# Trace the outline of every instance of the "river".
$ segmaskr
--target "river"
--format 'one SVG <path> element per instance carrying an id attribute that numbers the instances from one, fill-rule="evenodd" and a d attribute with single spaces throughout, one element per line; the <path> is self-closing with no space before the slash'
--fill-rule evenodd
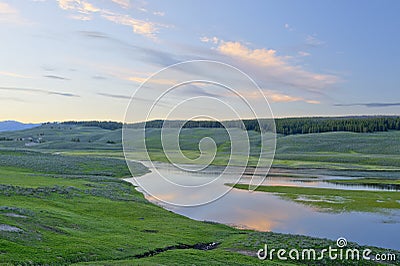
<path id="1" fill-rule="evenodd" d="M 224 184 L 235 182 L 230 177 L 234 169 L 221 179 L 215 178 L 220 175 L 219 167 L 211 167 L 205 174 L 180 170 L 166 163 L 155 163 L 143 162 L 152 172 L 138 178 L 129 178 L 125 180 L 134 184 L 140 183 L 139 191 L 143 192 L 147 199 L 169 210 L 196 220 L 217 222 L 241 228 L 311 236 L 335 240 L 340 237 L 344 237 L 348 240 L 364 245 L 369 245 L 400 250 L 400 210 L 385 210 L 379 213 L 367 212 L 352 212 L 332 213 L 326 212 L 292 201 L 283 199 L 275 194 L 234 189 L 230 189 Z M 263 185 L 304 186 L 326 188 L 368 190 L 388 190 L 380 187 L 358 185 L 358 186 L 339 185 L 326 182 L 327 179 L 338 178 L 347 178 L 334 176 L 292 177 L 286 172 L 279 177 L 279 173 L 273 172 L 273 176 L 264 180 Z M 239 182 L 248 183 L 248 178 L 245 174 Z M 199 205 L 190 207 L 173 205 L 165 202 L 176 203 L 180 205 Z M 175 182 L 179 186 L 171 186 Z M 218 195 L 223 195 L 215 201 Z"/>

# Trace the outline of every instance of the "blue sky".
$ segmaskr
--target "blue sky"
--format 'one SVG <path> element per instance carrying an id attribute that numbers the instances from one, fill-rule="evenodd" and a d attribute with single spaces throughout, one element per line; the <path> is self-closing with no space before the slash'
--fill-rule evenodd
<path id="1" fill-rule="evenodd" d="M 122 121 L 130 97 L 145 79 L 164 67 L 187 60 L 203 59 L 220 61 L 236 67 L 246 73 L 257 83 L 268 100 L 275 117 L 298 116 L 319 116 L 400 114 L 400 30 L 400 1 L 146 1 L 112 0 L 42 0 L 8 1 L 0 0 L 0 102 L 0 120 L 13 119 L 28 122 L 99 119 Z M 199 95 L 216 95 L 211 88 L 194 87 L 190 91 L 192 97 Z M 248 87 L 239 89 L 241 94 L 252 99 L 254 105 L 263 104 Z M 154 83 L 173 84 L 173 79 L 165 78 Z M 147 90 L 148 96 L 158 89 L 149 86 Z M 143 99 L 142 105 L 148 104 L 148 99 Z M 189 96 L 181 94 L 182 99 Z"/>

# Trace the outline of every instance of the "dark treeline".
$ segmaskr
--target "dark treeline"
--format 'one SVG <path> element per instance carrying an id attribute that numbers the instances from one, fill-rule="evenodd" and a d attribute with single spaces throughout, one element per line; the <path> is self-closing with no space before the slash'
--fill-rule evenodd
<path id="1" fill-rule="evenodd" d="M 294 118 L 281 118 L 275 119 L 276 133 L 285 135 L 330 132 L 342 131 L 362 133 L 378 132 L 392 130 L 400 130 L 400 117 L 389 116 L 387 117 L 316 117 Z M 272 120 L 262 119 L 259 124 L 257 120 L 229 121 L 188 121 L 184 122 L 180 121 L 172 121 L 154 120 L 145 123 L 145 128 L 180 127 L 183 123 L 183 128 L 209 128 L 238 127 L 248 130 L 263 131 L 271 131 L 273 127 Z M 93 126 L 113 130 L 122 128 L 123 124 L 118 122 L 84 121 L 68 121 L 61 124 L 85 126 Z M 128 124 L 129 128 L 142 128 L 144 123 Z"/>
<path id="2" fill-rule="evenodd" d="M 400 130 L 400 117 L 307 117 L 303 118 L 283 118 L 275 119 L 276 133 L 285 135 L 330 132 L 342 131 L 362 133 L 366 133 L 393 130 Z M 272 120 L 263 119 L 259 122 L 256 120 L 242 120 L 243 124 L 238 121 L 226 121 L 222 122 L 214 121 L 189 121 L 184 124 L 183 128 L 196 128 L 200 127 L 207 128 L 222 128 L 224 124 L 229 127 L 235 127 L 246 128 L 246 130 L 265 131 L 270 131 L 273 127 Z M 171 127 L 177 126 L 183 123 L 180 121 L 168 121 L 166 126 L 162 120 L 154 120 L 146 123 L 146 128 L 160 128 L 164 126 Z M 143 126 L 143 124 L 134 124 L 137 126 Z"/>
<path id="3" fill-rule="evenodd" d="M 63 122 L 60 124 L 67 125 L 75 125 L 89 127 L 99 127 L 103 129 L 113 130 L 122 128 L 122 126 L 123 124 L 119 122 L 107 121 L 66 121 L 68 122 Z"/>
<path id="4" fill-rule="evenodd" d="M 400 130 L 400 117 L 351 117 L 329 118 L 324 118 L 290 118 L 276 119 L 275 121 L 277 133 L 287 135 L 329 132 L 344 131 L 362 133 L 367 133 L 394 130 Z"/>

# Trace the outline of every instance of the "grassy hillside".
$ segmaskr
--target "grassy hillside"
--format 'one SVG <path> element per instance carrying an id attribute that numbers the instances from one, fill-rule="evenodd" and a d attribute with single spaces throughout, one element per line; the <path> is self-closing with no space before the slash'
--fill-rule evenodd
<path id="1" fill-rule="evenodd" d="M 388 132 L 366 133 L 338 132 L 283 136 L 277 135 L 277 146 L 274 164 L 275 167 L 306 168 L 321 168 L 345 170 L 378 170 L 387 171 L 400 169 L 400 131 L 390 131 Z M 0 148 L 16 148 L 21 149 L 70 152 L 74 154 L 91 154 L 115 156 L 122 156 L 121 129 L 109 130 L 96 127 L 85 127 L 74 125 L 55 125 L 51 124 L 23 131 L 0 133 L 0 139 L 7 139 L 0 142 Z M 229 137 L 224 129 L 216 128 L 190 128 L 181 130 L 180 141 L 180 147 L 185 155 L 192 159 L 199 156 L 198 142 L 205 137 L 210 137 L 217 143 L 217 156 L 213 163 L 222 165 L 227 163 L 227 156 L 230 152 L 230 147 Z M 152 159 L 160 161 L 166 161 L 165 155 L 162 151 L 160 136 L 160 129 L 153 128 L 147 130 L 146 143 Z M 250 163 L 254 164 L 257 158 L 260 142 L 258 133 L 254 131 L 249 131 L 251 147 L 251 154 Z M 136 151 L 137 159 L 144 159 L 143 151 Z M 140 141 L 139 137 L 132 136 L 132 141 Z"/>
<path id="2" fill-rule="evenodd" d="M 3 137 L 9 140 L 6 141 L 0 141 L 0 146 L 4 147 L 36 149 L 73 150 L 77 149 L 84 150 L 121 150 L 121 130 L 109 130 L 96 127 L 85 127 L 73 125 L 63 125 L 47 124 L 32 129 L 10 132 L 4 132 L 0 134 L 0 139 Z"/>

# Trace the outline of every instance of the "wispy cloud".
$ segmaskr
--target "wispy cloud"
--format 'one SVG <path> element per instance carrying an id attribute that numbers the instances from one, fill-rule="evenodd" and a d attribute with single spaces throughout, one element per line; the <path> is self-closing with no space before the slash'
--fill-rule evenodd
<path id="1" fill-rule="evenodd" d="M 97 75 L 96 76 L 92 76 L 92 79 L 99 80 L 105 80 L 108 78 L 103 76 Z"/>
<path id="2" fill-rule="evenodd" d="M 43 70 L 51 72 L 56 70 L 56 68 L 49 66 L 45 65 L 41 67 Z"/>
<path id="3" fill-rule="evenodd" d="M 56 95 L 68 97 L 81 97 L 75 94 L 69 93 L 59 92 L 51 91 L 47 91 L 47 94 L 52 95 Z"/>
<path id="4" fill-rule="evenodd" d="M 38 93 L 50 95 L 55 95 L 67 97 L 79 97 L 81 96 L 72 93 L 64 92 L 60 92 L 42 89 L 32 88 L 28 88 L 10 87 L 0 87 L 0 90 L 12 91 L 17 92 L 15 91 L 25 92 Z"/>
<path id="5" fill-rule="evenodd" d="M 308 35 L 305 40 L 306 44 L 312 46 L 319 46 L 325 44 L 325 42 L 319 39 L 318 39 L 316 35 Z"/>
<path id="6" fill-rule="evenodd" d="M 130 7 L 131 5 L 130 0 L 110 0 L 121 7 L 126 9 Z"/>
<path id="7" fill-rule="evenodd" d="M 152 13 L 154 14 L 152 15 L 161 16 L 165 16 L 165 12 L 157 11 L 156 11 Z"/>
<path id="8" fill-rule="evenodd" d="M 90 3 L 86 1 L 78 0 L 58 0 L 59 7 L 65 10 L 69 10 L 76 11 L 79 13 L 84 14 L 90 14 L 94 12 L 98 12 L 101 10 Z"/>
<path id="9" fill-rule="evenodd" d="M 97 93 L 97 95 L 98 95 L 110 98 L 126 100 L 131 100 L 131 99 L 136 102 L 142 102 L 149 104 L 153 104 L 155 103 L 154 99 L 138 98 L 140 97 L 121 95 L 117 94 L 101 93 Z M 166 108 L 170 108 L 173 107 L 173 104 L 165 102 L 161 100 L 157 103 L 157 106 L 161 106 Z"/>
<path id="10" fill-rule="evenodd" d="M 108 34 L 102 32 L 92 31 L 79 31 L 78 33 L 83 36 L 94 39 L 103 39 L 108 41 L 116 45 L 120 46 L 119 48 L 124 54 L 124 56 L 131 54 L 137 59 L 142 59 L 145 63 L 156 64 L 159 66 L 168 66 L 186 60 L 193 59 L 193 57 L 186 57 L 181 54 L 178 56 L 170 52 L 145 47 L 129 43 L 126 42 L 108 35 Z"/>
<path id="11" fill-rule="evenodd" d="M 81 20 L 92 20 L 95 15 L 117 24 L 131 27 L 134 33 L 142 35 L 154 39 L 156 34 L 161 27 L 169 27 L 158 23 L 134 18 L 129 15 L 114 12 L 107 9 L 101 8 L 96 6 L 92 4 L 87 1 L 81 0 L 58 0 L 59 7 L 65 10 L 73 12 L 70 17 L 74 19 Z M 130 8 L 130 1 L 116 0 L 112 0 L 117 4 L 125 8 Z"/>
<path id="12" fill-rule="evenodd" d="M 400 103 L 382 103 L 376 102 L 374 103 L 359 103 L 341 104 L 336 104 L 333 106 L 339 106 L 343 107 L 350 106 L 362 106 L 370 108 L 380 108 L 385 107 L 400 106 Z"/>
<path id="13" fill-rule="evenodd" d="M 157 79 L 151 78 L 153 79 L 148 79 L 148 77 L 135 77 L 131 76 L 126 78 L 127 80 L 132 81 L 138 83 L 142 83 L 146 81 L 150 84 L 168 85 L 174 85 L 176 84 L 176 80 L 170 79 Z"/>
<path id="14" fill-rule="evenodd" d="M 286 94 L 271 90 L 264 90 L 263 93 L 268 100 L 269 101 L 275 103 L 282 103 L 301 102 L 305 102 L 311 104 L 320 104 L 320 102 L 316 100 L 309 100 L 302 97 L 288 95 Z M 256 91 L 250 91 L 248 92 L 241 92 L 241 95 L 247 98 L 248 99 L 258 100 L 262 100 L 264 99 L 260 98 L 260 93 Z"/>
<path id="15" fill-rule="evenodd" d="M 108 20 L 113 22 L 119 24 L 132 27 L 134 33 L 140 34 L 149 37 L 154 38 L 156 33 L 158 32 L 158 24 L 152 22 L 136 19 L 133 18 L 128 15 L 123 15 L 109 12 L 107 13 L 103 13 L 102 16 L 103 17 Z"/>
<path id="16" fill-rule="evenodd" d="M 298 54 L 299 56 L 304 57 L 312 55 L 311 54 L 307 52 L 303 51 L 299 51 Z"/>
<path id="17" fill-rule="evenodd" d="M 110 0 L 114 3 L 120 7 L 124 9 L 133 9 L 140 12 L 147 13 L 149 10 L 146 8 L 147 2 L 143 1 L 139 1 L 123 0 Z M 155 13 L 157 12 L 153 12 L 153 14 Z"/>
<path id="18" fill-rule="evenodd" d="M 96 93 L 99 95 L 106 97 L 121 99 L 131 99 L 131 96 L 121 95 L 117 94 L 101 93 Z"/>
<path id="19" fill-rule="evenodd" d="M 106 39 L 111 39 L 108 35 L 102 32 L 94 31 L 77 31 L 81 34 L 87 37 L 93 38 Z"/>
<path id="20" fill-rule="evenodd" d="M 10 101 L 21 102 L 28 102 L 24 99 L 23 99 L 15 97 L 6 97 L 0 96 L 0 100 L 5 100 L 9 101 L 10 99 Z"/>
<path id="21" fill-rule="evenodd" d="M 284 26 L 285 29 L 289 31 L 293 31 L 293 29 L 287 22 Z"/>
<path id="22" fill-rule="evenodd" d="M 210 37 L 204 36 L 200 38 L 200 41 L 203 42 L 208 43 L 210 42 L 216 44 L 219 42 L 219 38 L 218 38 L 214 36 L 215 37 Z"/>
<path id="23" fill-rule="evenodd" d="M 15 8 L 9 4 L 4 2 L 0 2 L 0 23 L 10 24 L 23 25 L 32 24 L 26 18 L 22 17 L 19 11 Z"/>
<path id="24" fill-rule="evenodd" d="M 80 0 L 58 0 L 59 7 L 64 10 L 76 12 L 69 17 L 77 20 L 81 20 L 85 21 L 93 19 L 92 18 L 93 13 L 100 12 L 101 10 L 90 3 L 86 1 Z"/>
<path id="25" fill-rule="evenodd" d="M 17 73 L 4 71 L 0 71 L 0 75 L 5 76 L 13 77 L 18 78 L 22 78 L 27 79 L 34 78 L 31 76 L 25 75 Z"/>
<path id="26" fill-rule="evenodd" d="M 266 93 L 268 98 L 269 99 L 273 102 L 288 102 L 303 101 L 303 99 L 299 97 L 296 97 L 282 94 L 274 93 Z"/>
<path id="27" fill-rule="evenodd" d="M 202 37 L 200 41 L 217 44 L 216 48 L 208 49 L 198 47 L 195 49 L 188 49 L 189 52 L 194 53 L 198 59 L 207 58 L 211 56 L 216 59 L 239 66 L 245 71 L 252 74 L 262 88 L 267 87 L 279 88 L 273 93 L 266 89 L 262 90 L 268 93 L 268 98 L 273 102 L 291 102 L 300 101 L 312 104 L 317 104 L 320 102 L 314 99 L 315 95 L 295 95 L 291 92 L 285 92 L 285 87 L 295 88 L 298 94 L 306 91 L 311 90 L 313 94 L 320 96 L 322 90 L 329 86 L 338 82 L 339 78 L 333 75 L 320 74 L 308 71 L 299 66 L 291 65 L 288 58 L 284 56 L 278 56 L 276 51 L 272 49 L 251 49 L 244 45 L 238 42 L 226 42 L 216 37 Z M 137 57 L 139 56 L 147 63 L 154 64 L 160 66 L 167 66 L 185 60 L 196 58 L 185 53 L 183 49 L 179 56 L 168 51 L 164 51 L 147 48 L 127 43 L 101 32 L 81 31 L 80 34 L 86 37 L 94 39 L 104 39 L 121 46 L 126 56 L 127 51 L 131 51 L 133 56 Z M 142 83 L 153 73 L 139 73 L 132 75 L 134 71 L 125 70 L 122 72 L 109 66 L 105 67 L 101 69 L 101 71 L 120 79 L 132 81 L 138 83 Z M 149 83 L 167 85 L 174 85 L 176 80 L 168 79 L 149 80 Z M 198 69 L 184 69 L 188 75 L 195 74 Z"/>
<path id="28" fill-rule="evenodd" d="M 320 90 L 337 83 L 340 80 L 337 76 L 325 74 L 321 74 L 308 71 L 299 66 L 291 65 L 286 58 L 282 56 L 278 56 L 276 50 L 263 48 L 259 49 L 251 49 L 239 42 L 230 42 L 220 41 L 217 49 L 220 53 L 241 61 L 249 66 L 253 66 L 254 70 L 258 69 L 258 72 L 262 72 L 264 76 L 268 76 L 269 82 L 273 79 L 279 83 L 289 85 L 295 88 L 303 88 L 313 90 Z"/>
<path id="29" fill-rule="evenodd" d="M 52 79 L 64 80 L 68 80 L 70 79 L 61 76 L 53 75 L 45 75 L 42 77 L 44 77 Z"/>

